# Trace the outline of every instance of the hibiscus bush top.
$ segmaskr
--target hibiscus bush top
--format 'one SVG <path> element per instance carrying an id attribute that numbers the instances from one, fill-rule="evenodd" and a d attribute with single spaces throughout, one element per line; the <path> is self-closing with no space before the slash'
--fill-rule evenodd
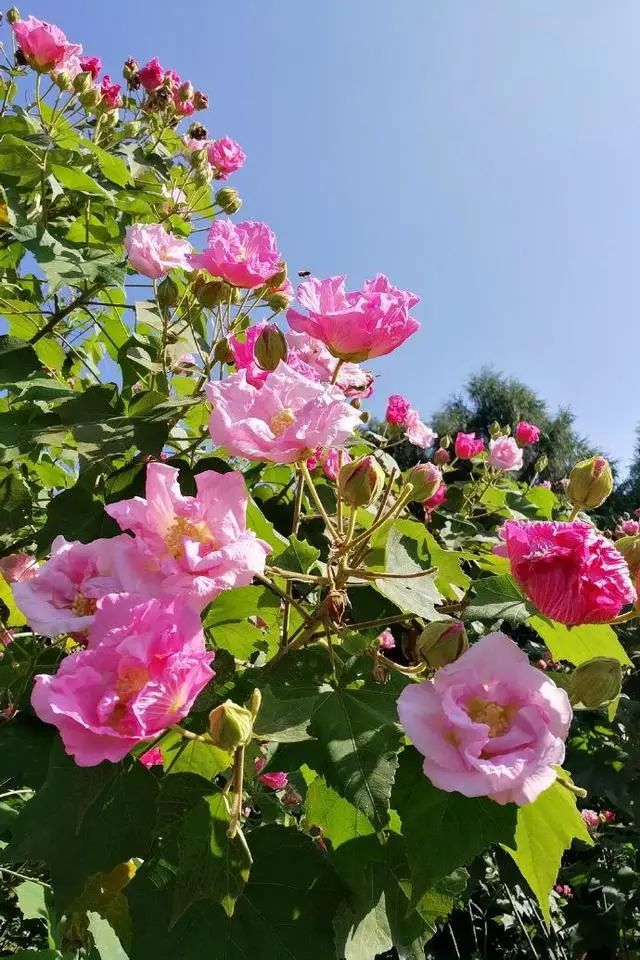
<path id="1" fill-rule="evenodd" d="M 208 97 L 155 58 L 143 65 L 129 59 L 121 80 L 103 74 L 99 56 L 86 56 L 58 27 L 10 11 L 0 68 L 0 662 L 1 876 L 12 884 L 24 919 L 40 928 L 43 958 L 370 960 L 395 946 L 401 957 L 419 958 L 456 904 L 464 901 L 470 866 L 500 851 L 502 869 L 510 857 L 548 924 L 558 893 L 552 893 L 563 854 L 577 838 L 585 850 L 604 822 L 564 764 L 575 709 L 613 720 L 630 661 L 612 626 L 635 617 L 638 529 L 622 520 L 617 546 L 595 528 L 590 511 L 612 490 L 610 469 L 602 456 L 576 466 L 567 487 L 555 493 L 541 481 L 546 465 L 538 460 L 533 486 L 518 481 L 523 449 L 541 437 L 536 424 L 492 425 L 487 436 L 438 437 L 402 395 L 391 394 L 382 432 L 371 430 L 361 403 L 373 392 L 374 377 L 361 364 L 404 347 L 420 327 L 412 313 L 419 299 L 381 274 L 355 288 L 341 276 L 305 279 L 294 292 L 275 234 L 265 223 L 230 219 L 242 205 L 229 180 L 247 158 L 229 136 L 210 136 L 193 112 L 205 108 Z M 404 475 L 393 458 L 394 446 L 408 439 L 422 462 Z M 515 890 L 513 863 L 503 875 Z"/>

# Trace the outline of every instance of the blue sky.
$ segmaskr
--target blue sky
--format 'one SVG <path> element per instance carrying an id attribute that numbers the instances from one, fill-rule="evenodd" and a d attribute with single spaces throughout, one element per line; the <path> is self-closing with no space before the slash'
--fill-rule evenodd
<path id="1" fill-rule="evenodd" d="M 129 54 L 142 61 L 154 55 L 211 95 L 206 122 L 212 134 L 234 136 L 250 155 L 246 168 L 233 181 L 245 200 L 241 216 L 264 220 L 275 230 L 292 272 L 307 267 L 319 276 L 346 272 L 355 285 L 380 271 L 423 298 L 415 313 L 423 324 L 419 334 L 376 367 L 379 377 L 374 409 L 380 411 L 388 392 L 405 392 L 426 417 L 475 370 L 488 363 L 529 383 L 553 406 L 570 404 L 580 430 L 623 463 L 631 454 L 640 407 L 636 400 L 640 282 L 640 4 L 635 0 L 359 0 L 239 0 L 225 4 L 202 0 L 112 0 L 102 3 L 73 0 L 34 0 L 21 11 L 56 22 L 89 53 L 99 53 L 112 75 Z"/>

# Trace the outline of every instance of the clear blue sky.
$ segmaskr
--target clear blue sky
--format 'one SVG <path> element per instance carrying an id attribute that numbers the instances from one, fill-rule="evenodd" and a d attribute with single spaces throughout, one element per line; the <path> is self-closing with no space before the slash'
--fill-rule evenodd
<path id="1" fill-rule="evenodd" d="M 319 276 L 346 272 L 355 284 L 379 271 L 422 296 L 416 312 L 423 330 L 377 368 L 380 375 L 374 409 L 380 410 L 388 392 L 405 392 L 425 416 L 485 362 L 524 380 L 554 405 L 571 404 L 580 429 L 605 451 L 625 461 L 631 453 L 640 407 L 637 399 L 640 227 L 640 3 L 636 0 L 247 0 L 154 0 L 34 0 L 21 10 L 56 22 L 89 53 L 99 53 L 113 75 L 128 54 L 142 61 L 154 55 L 210 94 L 211 106 L 205 121 L 213 134 L 234 136 L 250 155 L 246 168 L 233 180 L 245 200 L 242 216 L 265 220 L 276 232 L 292 272 L 304 266 Z"/>

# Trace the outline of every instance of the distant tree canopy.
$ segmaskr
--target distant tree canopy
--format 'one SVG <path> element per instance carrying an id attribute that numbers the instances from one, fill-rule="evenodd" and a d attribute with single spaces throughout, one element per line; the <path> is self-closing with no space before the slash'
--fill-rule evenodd
<path id="1" fill-rule="evenodd" d="M 566 475 L 575 462 L 596 452 L 585 438 L 578 434 L 574 427 L 575 415 L 567 408 L 561 408 L 554 415 L 550 412 L 546 403 L 530 388 L 515 378 L 510 378 L 485 367 L 480 372 L 470 377 L 462 393 L 453 397 L 431 417 L 431 423 L 439 435 L 448 433 L 453 436 L 459 430 L 474 432 L 488 439 L 487 429 L 493 421 L 513 427 L 520 420 L 531 422 L 541 427 L 542 435 L 538 444 L 525 450 L 525 466 L 531 469 L 536 459 L 544 454 L 549 460 L 543 477 L 555 481 Z"/>
<path id="2" fill-rule="evenodd" d="M 488 427 L 494 422 L 513 427 L 518 421 L 523 420 L 537 424 L 543 432 L 538 444 L 525 450 L 525 467 L 531 476 L 534 462 L 544 454 L 548 459 L 548 465 L 541 477 L 554 481 L 566 476 L 575 462 L 597 452 L 586 439 L 578 434 L 574 426 L 575 417 L 569 409 L 562 408 L 552 415 L 547 405 L 533 390 L 520 381 L 484 367 L 480 372 L 471 376 L 461 392 L 450 399 L 427 420 L 440 437 L 447 434 L 453 438 L 458 431 L 474 432 L 488 440 Z M 401 467 L 405 469 L 424 458 L 420 450 L 407 442 L 401 444 L 392 451 Z M 640 449 L 639 445 L 637 483 L 640 492 Z M 376 424 L 372 424 L 372 429 L 376 430 Z"/>

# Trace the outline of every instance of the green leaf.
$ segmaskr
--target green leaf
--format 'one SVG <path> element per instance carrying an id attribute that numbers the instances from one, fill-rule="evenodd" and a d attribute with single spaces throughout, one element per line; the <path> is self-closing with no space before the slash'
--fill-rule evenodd
<path id="1" fill-rule="evenodd" d="M 77 485 L 60 493 L 50 501 L 47 507 L 47 521 L 38 535 L 38 542 L 42 550 L 47 549 L 58 535 L 62 534 L 69 540 L 80 540 L 86 543 L 101 537 L 107 537 L 120 531 L 104 511 L 104 504 L 84 488 Z"/>
<path id="2" fill-rule="evenodd" d="M 228 836 L 229 819 L 228 798 L 218 792 L 203 799 L 193 811 L 185 817 L 178 834 L 178 847 L 179 855 L 172 924 L 176 922 L 193 903 L 201 899 L 212 900 L 222 906 L 229 917 L 233 915 L 236 901 L 242 892 L 249 876 L 251 857 L 245 845 L 237 834 L 233 839 Z"/>
<path id="3" fill-rule="evenodd" d="M 268 656 L 272 656 L 277 651 L 279 632 L 280 598 L 265 588 L 248 586 L 224 592 L 209 606 L 204 619 L 204 628 L 209 631 L 215 644 L 227 650 L 239 659 L 247 659 L 259 649 L 265 650 Z M 261 618 L 258 622 L 250 621 L 250 618 Z"/>
<path id="4" fill-rule="evenodd" d="M 307 822 L 322 828 L 322 836 L 330 840 L 334 851 L 344 844 L 357 838 L 375 835 L 375 830 L 370 820 L 358 809 L 329 787 L 321 776 L 316 776 L 308 787 L 305 808 Z"/>
<path id="5" fill-rule="evenodd" d="M 167 863 L 150 861 L 143 866 L 127 889 L 133 920 L 134 937 L 132 956 L 141 960 L 203 960 L 203 943 L 207 960 L 244 960 L 268 956 L 272 960 L 327 960 L 335 955 L 332 923 L 343 889 L 334 871 L 312 841 L 297 830 L 269 824 L 253 832 L 250 837 L 253 864 L 248 882 L 236 905 L 234 916 L 228 917 L 220 907 L 205 901 L 195 903 L 172 929 L 168 929 L 174 885 L 172 868 Z"/>
<path id="6" fill-rule="evenodd" d="M 305 540 L 300 540 L 296 535 L 292 534 L 289 538 L 289 546 L 275 557 L 273 561 L 274 565 L 287 570 L 298 573 L 307 573 L 320 556 L 320 551 Z"/>
<path id="7" fill-rule="evenodd" d="M 92 141 L 84 139 L 82 144 L 95 155 L 101 172 L 107 179 L 119 186 L 123 187 L 130 183 L 131 177 L 126 163 L 120 158 L 96 145 Z"/>
<path id="8" fill-rule="evenodd" d="M 590 845 L 594 844 L 576 806 L 575 796 L 567 789 L 556 782 L 539 796 L 535 802 L 519 808 L 514 842 L 505 846 L 537 899 L 547 925 L 551 922 L 549 903 L 549 896 L 558 874 L 564 852 L 570 847 L 574 837 Z"/>
<path id="9" fill-rule="evenodd" d="M 404 612 L 415 614 L 431 621 L 444 618 L 435 609 L 434 605 L 442 602 L 443 598 L 435 585 L 435 573 L 417 577 L 409 576 L 429 568 L 415 561 L 416 547 L 414 541 L 402 535 L 394 526 L 388 536 L 386 547 L 386 570 L 395 574 L 408 574 L 410 579 L 379 579 L 375 581 L 376 590 Z"/>
<path id="10" fill-rule="evenodd" d="M 49 914 L 46 899 L 47 888 L 41 883 L 28 880 L 18 885 L 15 889 L 19 908 L 24 918 L 34 920 L 42 920 L 48 927 L 49 923 Z"/>
<path id="11" fill-rule="evenodd" d="M 34 718 L 24 714 L 19 714 L 10 721 L 0 725 L 0 780 L 10 788 L 26 788 L 38 789 L 46 779 L 50 752 L 54 734 L 53 728 L 43 724 Z"/>
<path id="12" fill-rule="evenodd" d="M 45 863 L 50 870 L 57 906 L 64 907 L 82 891 L 86 878 L 91 874 L 112 869 L 117 864 L 137 856 L 146 857 L 149 851 L 157 791 L 156 779 L 142 764 L 135 762 L 127 769 L 107 762 L 91 768 L 79 768 L 56 741 L 51 756 L 47 779 L 37 793 L 23 808 L 13 830 L 13 840 L 4 852 L 5 861 L 17 863 L 27 860 Z"/>
<path id="13" fill-rule="evenodd" d="M 9 627 L 16 627 L 26 624 L 26 619 L 15 603 L 12 591 L 9 585 L 5 580 L 1 572 L 0 575 L 0 600 L 8 609 L 6 620 L 3 618 L 5 625 Z"/>
<path id="14" fill-rule="evenodd" d="M 95 912 L 90 911 L 87 915 L 88 919 L 88 929 L 93 939 L 95 947 L 101 960 L 128 960 L 128 956 L 124 950 L 117 935 L 108 921 Z"/>
<path id="15" fill-rule="evenodd" d="M 399 812 L 402 822 L 402 833 L 410 869 L 414 903 L 418 901 L 435 884 L 462 866 L 469 863 L 493 843 L 508 843 L 513 841 L 516 824 L 517 808 L 511 804 L 502 806 L 485 797 L 468 798 L 457 792 L 444 792 L 433 786 L 422 771 L 422 758 L 415 749 L 408 747 L 402 753 L 392 798 L 393 805 Z"/>
<path id="16" fill-rule="evenodd" d="M 87 174 L 73 166 L 64 166 L 54 163 L 50 165 L 53 174 L 62 186 L 69 190 L 85 194 L 96 196 L 108 201 L 113 202 L 111 193 L 103 187 L 100 184 Z"/>
<path id="17" fill-rule="evenodd" d="M 576 665 L 595 657 L 610 657 L 617 660 L 624 666 L 632 666 L 631 661 L 612 627 L 607 624 L 582 625 L 573 627 L 569 627 L 536 614 L 528 619 L 527 624 L 537 632 L 544 641 L 555 660 L 566 660 Z"/>
<path id="18" fill-rule="evenodd" d="M 164 767 L 169 773 L 196 774 L 208 781 L 212 781 L 214 777 L 228 769 L 231 765 L 232 759 L 228 753 L 216 747 L 197 741 L 183 739 L 180 735 L 176 735 L 172 743 L 167 736 L 163 742 Z M 169 741 L 166 747 L 165 740 Z"/>
<path id="19" fill-rule="evenodd" d="M 370 658 L 363 658 L 359 667 L 362 685 L 355 689 L 340 685 L 336 686 L 331 694 L 324 697 L 312 717 L 308 730 L 316 739 L 314 769 L 323 776 L 328 784 L 367 816 L 377 828 L 384 827 L 388 818 L 389 799 L 403 737 L 397 722 L 396 701 L 398 690 L 395 681 L 380 687 L 371 680 Z"/>
<path id="20" fill-rule="evenodd" d="M 288 540 L 278 532 L 270 521 L 268 521 L 254 500 L 249 496 L 247 508 L 247 527 L 255 532 L 258 537 L 271 545 L 275 552 L 280 552 L 288 546 Z"/>
<path id="21" fill-rule="evenodd" d="M 34 348 L 28 343 L 16 337 L 5 335 L 0 335 L 0 385 L 4 386 L 24 379 L 34 372 L 40 369 L 40 362 Z"/>
<path id="22" fill-rule="evenodd" d="M 312 739 L 307 730 L 310 718 L 318 703 L 318 697 L 306 697 L 298 699 L 291 699 L 279 700 L 268 685 L 262 689 L 262 704 L 254 726 L 254 733 L 258 736 L 277 743 L 298 742 Z"/>
<path id="23" fill-rule="evenodd" d="M 506 574 L 481 579 L 475 582 L 473 586 L 474 597 L 465 610 L 465 620 L 480 620 L 492 622 L 499 620 L 506 620 L 515 625 L 525 622 L 535 609 L 520 592 L 511 576 Z"/>

